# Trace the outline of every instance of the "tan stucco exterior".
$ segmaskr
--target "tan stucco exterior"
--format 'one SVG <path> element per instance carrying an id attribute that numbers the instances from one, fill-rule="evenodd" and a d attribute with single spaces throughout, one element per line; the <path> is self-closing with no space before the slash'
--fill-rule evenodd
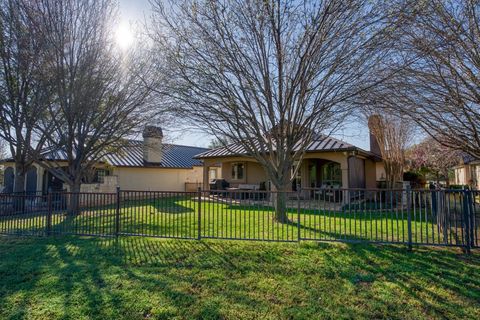
<path id="1" fill-rule="evenodd" d="M 118 183 L 121 189 L 126 190 L 164 191 L 185 191 L 185 183 L 190 182 L 195 183 L 202 182 L 203 176 L 203 172 L 202 167 L 193 167 L 192 169 L 174 168 L 155 168 L 133 167 L 117 167 L 113 169 L 113 175 L 118 177 Z"/>
<path id="2" fill-rule="evenodd" d="M 259 184 L 268 180 L 267 176 L 264 170 L 256 160 L 250 157 L 235 156 L 237 157 L 223 157 L 202 159 L 204 162 L 204 184 L 208 187 L 208 167 L 215 165 L 221 165 L 222 177 L 228 181 L 231 187 L 236 187 L 240 184 Z M 359 158 L 365 160 L 365 183 L 367 188 L 375 188 L 377 185 L 377 181 L 384 177 L 384 170 L 382 162 L 377 162 L 369 158 L 363 157 L 346 152 L 312 152 L 305 155 L 302 163 L 300 172 L 302 184 L 302 188 L 306 188 L 310 187 L 308 168 L 309 160 L 319 159 L 323 160 L 332 161 L 338 163 L 342 172 L 342 187 L 349 188 L 348 165 L 348 158 L 354 156 Z M 245 164 L 245 173 L 243 180 L 232 180 L 232 163 L 241 162 Z"/>
<path id="3" fill-rule="evenodd" d="M 236 160 L 223 162 L 221 169 L 222 177 L 231 183 L 232 186 L 238 186 L 238 184 L 258 184 L 267 180 L 266 175 L 264 169 L 257 163 L 250 160 L 242 159 L 238 159 Z M 232 165 L 235 163 L 243 163 L 245 167 L 244 178 L 236 180 L 232 178 Z"/>
<path id="4" fill-rule="evenodd" d="M 104 184 L 86 184 L 82 185 L 81 192 L 114 192 L 117 185 L 123 190 L 168 191 L 185 191 L 185 183 L 202 183 L 203 179 L 203 167 L 199 166 L 195 166 L 191 168 L 159 168 L 137 167 L 116 167 L 110 168 L 112 177 L 106 180 Z M 45 169 L 37 164 L 33 164 L 37 171 L 37 176 L 36 191 L 43 191 L 43 177 Z M 14 169 L 14 163 L 4 163 L 5 169 L 10 167 Z M 104 168 L 104 165 L 99 164 L 98 168 Z M 68 190 L 65 184 L 63 189 Z"/>
<path id="5" fill-rule="evenodd" d="M 476 162 L 474 163 L 466 164 L 458 166 L 454 168 L 454 176 L 455 174 L 454 184 L 461 185 L 469 185 L 475 189 L 480 189 L 480 162 Z"/>

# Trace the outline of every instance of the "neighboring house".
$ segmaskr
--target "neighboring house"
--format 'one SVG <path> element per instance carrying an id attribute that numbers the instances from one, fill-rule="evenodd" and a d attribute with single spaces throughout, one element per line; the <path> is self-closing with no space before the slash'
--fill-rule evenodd
<path id="1" fill-rule="evenodd" d="M 180 191 L 195 190 L 203 180 L 202 162 L 193 157 L 197 154 L 208 151 L 210 149 L 163 143 L 163 135 L 161 129 L 157 127 L 147 126 L 143 133 L 143 141 L 128 140 L 120 152 L 108 156 L 96 166 L 90 178 L 81 187 L 81 192 L 114 192 L 117 185 L 124 190 Z M 26 189 L 27 193 L 39 192 L 46 193 L 50 190 L 55 191 L 66 190 L 65 184 L 38 164 L 34 164 L 26 176 Z M 60 168 L 67 165 L 65 151 L 44 151 L 43 156 L 43 161 L 54 161 Z M 14 173 L 14 164 L 11 159 L 6 159 L 3 164 L 5 168 L 5 192 L 13 191 Z M 212 170 L 217 174 L 217 170 L 213 166 Z"/>
<path id="2" fill-rule="evenodd" d="M 454 184 L 459 185 L 468 185 L 474 189 L 480 189 L 480 160 L 466 154 L 461 157 L 459 165 L 458 165 L 453 168 L 454 172 Z"/>
<path id="3" fill-rule="evenodd" d="M 322 188 L 326 187 L 339 188 L 377 188 L 377 181 L 385 178 L 384 166 L 378 151 L 378 145 L 375 145 L 377 152 L 370 152 L 334 138 L 318 135 L 306 149 L 306 153 L 292 184 L 292 190 L 299 188 Z M 203 182 L 207 187 L 211 176 L 209 173 L 211 168 L 221 167 L 221 176 L 228 182 L 231 187 L 254 189 L 268 189 L 268 178 L 263 168 L 253 157 L 249 156 L 241 145 L 231 144 L 231 145 L 203 152 L 195 157 L 204 161 Z"/>

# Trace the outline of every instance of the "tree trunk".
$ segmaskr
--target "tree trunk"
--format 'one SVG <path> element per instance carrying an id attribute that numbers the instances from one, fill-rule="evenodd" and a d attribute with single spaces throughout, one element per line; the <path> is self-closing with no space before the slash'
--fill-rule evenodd
<path id="1" fill-rule="evenodd" d="M 25 204 L 25 166 L 21 164 L 16 164 L 15 166 L 14 187 L 13 192 L 18 196 L 14 198 L 13 204 L 14 208 L 15 213 L 16 212 L 21 212 L 24 210 Z"/>
<path id="2" fill-rule="evenodd" d="M 81 181 L 74 181 L 73 184 L 69 184 L 70 189 L 70 193 L 68 209 L 68 214 L 71 215 L 76 215 L 79 213 L 80 205 L 80 199 Z"/>
<path id="3" fill-rule="evenodd" d="M 16 164 L 15 167 L 14 187 L 14 193 L 21 194 L 25 193 L 25 173 L 26 171 L 23 164 Z"/>
<path id="4" fill-rule="evenodd" d="M 287 197 L 288 183 L 280 187 L 274 186 L 274 189 L 272 195 L 272 200 L 275 211 L 275 219 L 277 222 L 284 223 L 288 223 L 289 221 L 287 211 Z"/>

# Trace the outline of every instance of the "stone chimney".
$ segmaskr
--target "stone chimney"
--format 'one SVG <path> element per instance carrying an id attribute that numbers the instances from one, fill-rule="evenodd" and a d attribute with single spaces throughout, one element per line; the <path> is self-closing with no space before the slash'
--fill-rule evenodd
<path id="1" fill-rule="evenodd" d="M 374 133 L 374 127 L 378 127 L 380 123 L 381 119 L 380 115 L 374 114 L 376 115 L 371 115 L 368 119 L 368 124 L 370 140 L 370 151 L 374 154 L 381 156 L 381 152 L 379 144 L 377 138 Z"/>
<path id="2" fill-rule="evenodd" d="M 143 150 L 143 158 L 145 162 L 150 163 L 158 164 L 162 162 L 162 147 L 163 133 L 161 127 L 151 126 L 145 126 L 143 133 L 143 143 L 144 141 Z"/>

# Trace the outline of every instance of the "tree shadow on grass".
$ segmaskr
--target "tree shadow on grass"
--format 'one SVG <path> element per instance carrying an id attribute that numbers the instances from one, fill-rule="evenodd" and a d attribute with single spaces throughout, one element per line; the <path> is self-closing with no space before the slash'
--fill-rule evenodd
<path id="1" fill-rule="evenodd" d="M 198 304 L 198 291 L 208 290 L 208 282 L 196 283 L 192 274 L 186 275 L 184 270 L 194 270 L 205 271 L 217 269 L 226 269 L 233 274 L 248 272 L 237 263 L 238 257 L 233 254 L 223 251 L 224 247 L 212 243 L 175 240 L 168 241 L 148 240 L 141 238 L 99 239 L 81 239 L 74 237 L 23 239 L 8 240 L 6 255 L 15 254 L 14 260 L 5 258 L 0 266 L 1 281 L 0 304 L 0 318 L 26 319 L 35 317 L 36 308 L 31 304 L 40 304 L 44 310 L 38 312 L 47 314 L 48 318 L 74 319 L 86 316 L 99 319 L 112 318 L 148 318 L 149 314 L 167 312 L 164 316 L 168 318 L 180 314 L 188 314 L 188 308 Z M 203 301 L 204 305 L 195 309 L 201 319 L 205 316 L 216 318 L 221 316 L 213 303 Z M 158 309 L 148 298 L 149 291 L 155 291 L 160 302 L 170 307 L 163 311 Z M 239 300 L 253 303 L 245 292 L 235 294 Z M 123 286 L 142 291 L 137 298 L 135 291 L 124 293 Z M 16 261 L 23 261 L 19 267 L 15 267 Z"/>
<path id="2" fill-rule="evenodd" d="M 124 211 L 130 212 L 133 210 L 140 210 L 139 207 L 149 207 L 153 209 L 158 212 L 174 214 L 182 214 L 195 212 L 195 210 L 191 205 L 196 202 L 195 198 L 181 195 L 183 196 L 163 197 L 141 199 L 137 199 L 123 200 L 121 204 L 121 209 Z"/>
<path id="3" fill-rule="evenodd" d="M 343 291 L 324 293 L 342 297 L 342 306 L 319 300 L 303 300 L 317 295 L 323 281 L 340 289 L 344 286 L 342 281 L 348 282 L 380 308 L 392 308 L 389 312 L 396 312 L 403 302 L 391 301 L 371 288 L 376 281 L 381 285 L 395 284 L 401 294 L 400 299 L 413 300 L 428 307 L 432 311 L 424 311 L 431 317 L 450 317 L 449 310 L 458 309 L 458 315 L 469 318 L 465 304 L 478 305 L 480 284 L 476 276 L 480 271 L 480 259 L 478 255 L 466 256 L 445 250 L 417 249 L 412 252 L 393 246 L 306 244 L 271 244 L 244 242 L 161 240 L 138 238 L 101 239 L 69 237 L 17 239 L 0 242 L 0 318 L 24 319 L 37 317 L 66 319 L 89 318 L 105 319 L 116 318 L 134 319 L 155 318 L 224 318 L 229 308 L 262 312 L 272 317 L 287 317 L 294 309 L 309 318 L 316 317 L 327 311 L 327 317 L 355 315 L 367 318 L 373 316 L 368 310 L 359 312 L 355 304 L 349 304 L 350 296 L 343 296 Z M 452 298 L 448 299 L 431 289 L 429 284 L 452 293 Z M 273 283 L 277 285 L 265 294 L 259 283 Z M 289 301 L 284 304 L 276 305 L 277 299 Z M 316 288 L 309 282 L 321 280 Z M 244 317 L 254 317 L 254 313 L 244 313 Z M 394 314 L 389 318 L 402 318 L 401 314 Z M 296 303 L 304 306 L 296 310 Z M 258 296 L 251 294 L 260 289 Z"/>
<path id="4" fill-rule="evenodd" d="M 368 286 L 374 286 L 377 282 L 383 287 L 385 283 L 398 288 L 399 293 L 410 301 L 405 303 L 421 305 L 424 312 L 422 316 L 429 318 L 450 318 L 454 317 L 467 318 L 476 317 L 471 313 L 472 309 L 480 314 L 480 280 L 475 275 L 480 273 L 480 255 L 476 254 L 468 256 L 459 253 L 453 253 L 452 250 L 427 248 L 414 248 L 413 252 L 409 252 L 404 246 L 379 246 L 355 244 L 348 244 L 346 252 L 350 261 L 347 267 L 343 264 L 344 255 L 337 256 L 326 254 L 326 264 L 329 268 L 340 270 L 340 274 L 357 288 Z M 390 301 L 391 296 L 375 294 L 370 297 L 373 305 L 390 306 L 395 302 Z"/>

